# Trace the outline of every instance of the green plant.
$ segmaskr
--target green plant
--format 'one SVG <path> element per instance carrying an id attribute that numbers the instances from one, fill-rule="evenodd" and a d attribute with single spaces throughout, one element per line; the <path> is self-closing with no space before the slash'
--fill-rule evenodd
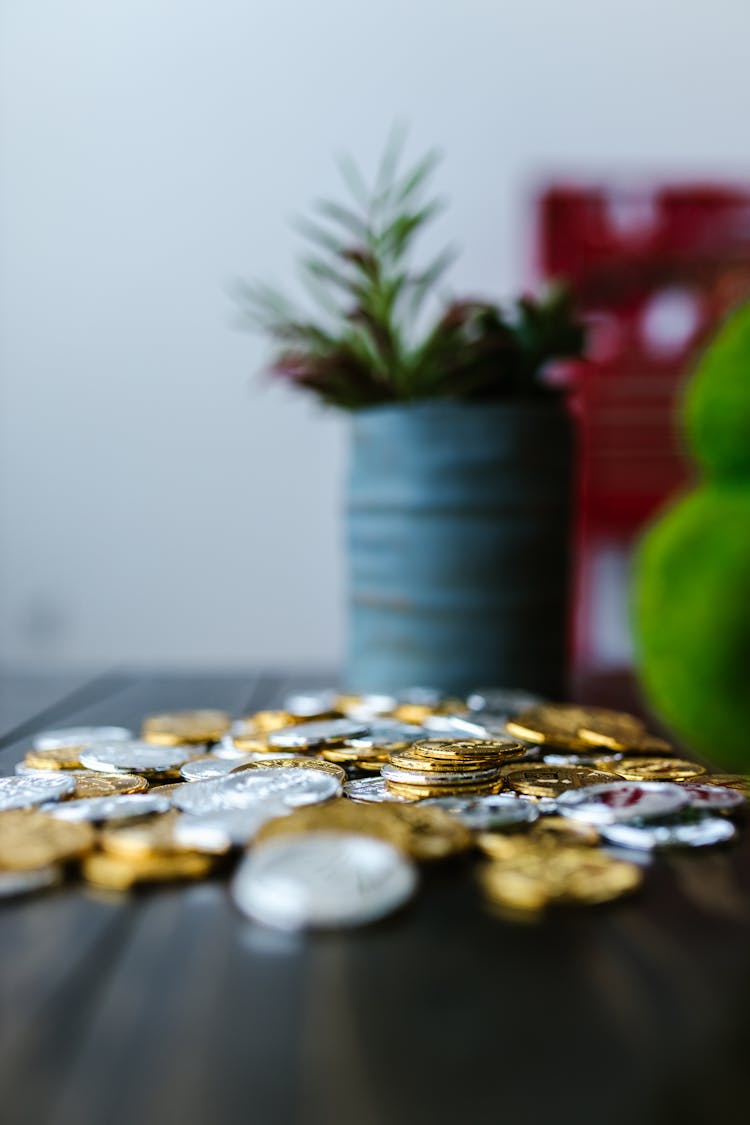
<path id="1" fill-rule="evenodd" d="M 685 434 L 704 474 L 695 488 L 668 508 L 645 534 L 637 557 L 634 607 L 638 661 L 643 684 L 655 708 L 685 741 L 708 759 L 750 774 L 750 686 L 747 679 L 750 666 L 750 303 L 734 313 L 701 360 L 687 390 L 684 407 Z"/>
<path id="2" fill-rule="evenodd" d="M 385 403 L 439 397 L 486 400 L 551 393 L 541 374 L 549 360 L 581 355 L 585 337 L 564 288 L 554 288 L 541 298 L 522 297 L 508 314 L 492 303 L 476 300 L 441 301 L 437 317 L 423 329 L 418 328 L 454 254 L 446 249 L 424 266 L 413 264 L 414 241 L 441 208 L 440 200 L 426 197 L 426 186 L 439 158 L 433 151 L 404 173 L 398 174 L 402 138 L 396 138 L 386 149 L 373 189 L 368 189 L 355 165 L 348 159 L 341 166 L 353 202 L 319 201 L 315 219 L 297 223 L 310 248 L 300 261 L 301 278 L 317 307 L 316 315 L 309 315 L 276 289 L 261 283 L 240 285 L 238 292 L 247 325 L 266 333 L 278 345 L 269 371 L 339 407 L 354 409 Z"/>

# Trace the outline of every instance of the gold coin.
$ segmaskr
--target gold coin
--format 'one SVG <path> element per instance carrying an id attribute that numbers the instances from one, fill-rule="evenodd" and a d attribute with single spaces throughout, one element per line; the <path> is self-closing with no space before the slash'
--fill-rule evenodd
<path id="1" fill-rule="evenodd" d="M 397 706 L 392 712 L 392 716 L 402 722 L 408 723 L 419 726 L 423 723 L 425 719 L 435 713 L 434 707 L 424 704 L 413 704 L 405 703 Z"/>
<path id="2" fill-rule="evenodd" d="M 713 773 L 701 777 L 701 782 L 707 784 L 721 786 L 734 789 L 746 795 L 750 796 L 750 777 L 743 775 L 727 773 Z"/>
<path id="3" fill-rule="evenodd" d="M 347 773 L 340 765 L 314 758 L 293 757 L 295 758 L 280 758 L 263 761 L 245 763 L 236 767 L 230 771 L 230 775 L 252 770 L 274 768 L 312 769 L 332 775 L 342 782 L 347 780 Z"/>
<path id="4" fill-rule="evenodd" d="M 496 760 L 512 759 L 525 752 L 526 747 L 515 741 L 504 739 L 467 740 L 463 739 L 423 739 L 412 744 L 413 752 L 430 758 L 456 760 L 463 758 L 475 759 L 490 757 Z"/>
<path id="5" fill-rule="evenodd" d="M 606 747 L 617 751 L 627 749 L 646 735 L 646 725 L 638 718 L 628 713 L 602 708 L 580 708 L 580 721 L 576 732 L 578 736 L 591 745 Z"/>
<path id="6" fill-rule="evenodd" d="M 87 881 L 99 887 L 115 890 L 126 890 L 141 882 L 161 882 L 179 880 L 198 880 L 210 874 L 216 864 L 213 857 L 198 853 L 188 852 L 169 855 L 155 855 L 128 857 L 101 852 L 87 856 L 82 865 L 82 874 Z"/>
<path id="7" fill-rule="evenodd" d="M 79 799 L 130 794 L 144 791 L 149 788 L 146 778 L 140 775 L 130 774 L 108 774 L 91 772 L 76 776 L 76 788 L 71 798 Z"/>
<path id="8" fill-rule="evenodd" d="M 343 746 L 325 747 L 321 750 L 321 755 L 324 760 L 336 763 L 343 763 L 357 765 L 363 762 L 380 764 L 389 761 L 389 753 L 380 747 L 359 748 L 342 745 Z"/>
<path id="9" fill-rule="evenodd" d="M 601 763 L 602 771 L 616 774 L 618 778 L 636 781 L 683 781 L 692 779 L 706 772 L 704 767 L 696 763 L 673 758 L 625 757 L 611 764 L 611 768 L 605 761 Z"/>
<path id="10" fill-rule="evenodd" d="M 406 853 L 409 849 L 409 830 L 406 825 L 393 816 L 390 807 L 360 804 L 343 798 L 331 800 L 322 805 L 299 808 L 289 814 L 270 821 L 261 826 L 254 838 L 254 843 L 275 837 L 321 830 L 359 833 L 387 840 Z"/>
<path id="11" fill-rule="evenodd" d="M 612 857 L 594 848 L 565 846 L 555 849 L 537 844 L 485 866 L 481 874 L 483 888 L 489 896 L 502 900 L 507 893 L 508 886 L 526 886 L 534 889 L 543 906 L 546 902 L 579 902 L 592 904 L 607 901 L 633 890 L 642 882 L 643 874 L 638 866 Z"/>
<path id="12" fill-rule="evenodd" d="M 487 757 L 483 760 L 466 758 L 454 759 L 436 759 L 407 750 L 403 750 L 390 754 L 388 759 L 391 764 L 407 771 L 446 773 L 467 773 L 487 770 L 488 766 Z"/>
<path id="13" fill-rule="evenodd" d="M 178 790 L 181 790 L 186 783 L 184 782 L 173 782 L 175 783 L 170 783 L 155 785 L 151 786 L 149 790 L 150 793 L 166 796 L 171 798 L 171 795 Z"/>
<path id="14" fill-rule="evenodd" d="M 83 747 L 59 747 L 51 749 L 43 750 L 29 749 L 24 758 L 24 763 L 31 768 L 36 769 L 51 770 L 80 769 L 79 751 Z"/>
<path id="15" fill-rule="evenodd" d="M 612 781 L 612 773 L 579 766 L 554 766 L 543 763 L 521 763 L 501 767 L 501 773 L 509 787 L 517 792 L 527 795 L 553 798 L 570 789 Z"/>
<path id="16" fill-rule="evenodd" d="M 509 734 L 528 742 L 547 744 L 574 751 L 587 750 L 589 745 L 578 736 L 577 732 L 586 715 L 581 708 L 573 705 L 555 705 L 549 704 L 531 708 L 506 722 L 506 728 Z"/>
<path id="17" fill-rule="evenodd" d="M 281 710 L 263 710 L 255 713 L 246 720 L 239 720 L 247 722 L 249 727 L 254 726 L 257 731 L 268 733 L 295 725 L 299 722 L 291 713 Z"/>
<path id="18" fill-rule="evenodd" d="M 410 833 L 408 849 L 411 855 L 418 860 L 438 860 L 466 850 L 472 845 L 472 834 L 457 817 L 452 816 L 443 809 L 416 804 L 406 805 L 394 803 L 388 807 L 392 816 L 406 825 Z"/>
<path id="19" fill-rule="evenodd" d="M 198 744 L 219 741 L 230 728 L 230 716 L 222 711 L 205 709 L 203 710 L 189 710 L 148 716 L 143 720 L 142 733 L 144 740 L 153 744 L 164 745 Z"/>
<path id="20" fill-rule="evenodd" d="M 0 868 L 7 870 L 29 870 L 82 856 L 93 847 L 95 835 L 90 823 L 65 821 L 34 810 L 8 810 L 0 813 Z"/>
<path id="21" fill-rule="evenodd" d="M 493 780 L 482 784 L 476 783 L 462 784 L 454 783 L 437 785 L 419 784 L 408 784 L 387 780 L 387 786 L 388 790 L 399 796 L 419 800 L 430 797 L 457 795 L 465 796 L 494 794 L 500 792 L 503 787 L 501 780 Z"/>
<path id="22" fill-rule="evenodd" d="M 554 850 L 562 846 L 595 846 L 601 841 L 598 832 L 590 825 L 563 817 L 549 816 L 538 819 L 526 832 L 511 833 L 499 831 L 486 831 L 478 833 L 476 837 L 476 844 L 484 853 L 494 858 L 503 859 L 511 858 L 530 850 L 545 849 Z"/>
<path id="23" fill-rule="evenodd" d="M 178 846 L 174 837 L 174 827 L 179 815 L 176 810 L 171 810 L 167 813 L 141 818 L 137 822 L 105 827 L 99 831 L 99 846 L 108 853 L 126 857 L 137 857 L 164 854 L 181 853 L 187 850 Z"/>

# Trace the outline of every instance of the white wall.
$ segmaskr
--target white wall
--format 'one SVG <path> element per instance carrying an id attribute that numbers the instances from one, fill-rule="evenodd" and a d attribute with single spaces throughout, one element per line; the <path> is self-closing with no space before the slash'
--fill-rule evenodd
<path id="1" fill-rule="evenodd" d="M 0 660 L 27 663 L 324 664 L 337 660 L 343 641 L 342 568 L 338 522 L 345 433 L 343 422 L 253 378 L 266 352 L 262 341 L 233 332 L 225 284 L 238 275 L 288 279 L 295 242 L 286 221 L 317 195 L 339 190 L 332 155 L 349 148 L 371 169 L 391 121 L 400 116 L 412 123 L 413 154 L 436 141 L 446 153 L 439 184 L 452 203 L 441 230 L 465 248 L 454 274 L 455 288 L 504 295 L 522 278 L 526 187 L 544 172 L 574 169 L 747 174 L 750 8 L 744 0 L 632 0 L 626 5 L 597 0 L 400 0 L 274 0 L 4 0 L 2 8 L 2 168 L 0 184 L 0 352 L 2 387 L 0 453 Z"/>

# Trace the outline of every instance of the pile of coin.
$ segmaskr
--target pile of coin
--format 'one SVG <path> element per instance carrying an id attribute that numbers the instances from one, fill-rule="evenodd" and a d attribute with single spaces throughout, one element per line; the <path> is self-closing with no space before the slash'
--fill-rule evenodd
<path id="1" fill-rule="evenodd" d="M 651 856 L 661 850 L 726 844 L 734 838 L 750 787 L 747 777 L 707 773 L 705 766 L 682 757 L 635 716 L 602 708 L 548 703 L 519 691 L 480 687 L 464 701 L 416 688 L 396 696 L 307 692 L 288 697 L 280 709 L 259 711 L 235 720 L 220 710 L 196 710 L 145 716 L 138 737 L 124 727 L 83 727 L 38 733 L 13 776 L 0 778 L 0 897 L 38 891 L 77 875 L 94 887 L 121 892 L 146 883 L 199 879 L 234 868 L 231 889 L 239 909 L 256 921 L 280 928 L 352 926 L 376 919 L 406 903 L 418 886 L 418 863 L 463 856 L 489 909 L 513 920 L 534 921 L 559 904 L 598 904 L 637 889 Z"/>

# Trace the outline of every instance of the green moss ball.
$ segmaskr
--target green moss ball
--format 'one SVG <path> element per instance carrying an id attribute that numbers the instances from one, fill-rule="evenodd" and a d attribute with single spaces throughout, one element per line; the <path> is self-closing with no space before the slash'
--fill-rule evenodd
<path id="1" fill-rule="evenodd" d="M 668 510 L 646 533 L 636 559 L 634 621 L 641 679 L 653 706 L 688 746 L 711 762 L 730 770 L 750 773 L 750 482 L 741 485 L 711 484 L 697 489 Z"/>
<path id="2" fill-rule="evenodd" d="M 732 480 L 745 479 L 750 487 L 750 303 L 743 306 L 728 319 L 714 341 L 705 352 L 687 389 L 684 404 L 684 423 L 688 443 L 707 474 L 717 479 Z"/>

